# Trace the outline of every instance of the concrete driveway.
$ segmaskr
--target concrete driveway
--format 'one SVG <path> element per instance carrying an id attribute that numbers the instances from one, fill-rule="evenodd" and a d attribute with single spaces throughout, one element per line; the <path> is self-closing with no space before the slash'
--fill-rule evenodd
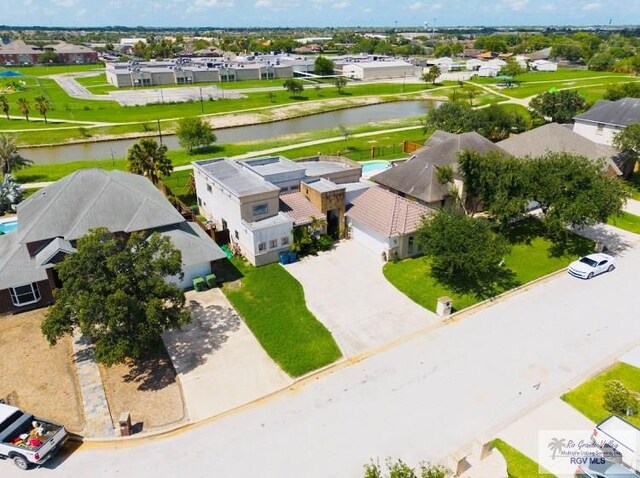
<path id="1" fill-rule="evenodd" d="M 188 414 L 190 420 L 197 421 L 231 409 L 277 390 L 293 382 L 269 357 L 219 289 L 213 289 L 205 292 L 188 292 L 186 296 L 192 315 L 192 322 L 180 330 L 172 331 L 164 335 L 165 343 L 179 377 Z"/>
<path id="2" fill-rule="evenodd" d="M 285 267 L 303 286 L 308 307 L 315 315 L 330 330 L 345 356 L 352 356 L 388 343 L 437 322 L 437 316 L 413 302 L 387 281 L 382 272 L 383 263 L 379 256 L 354 241 L 341 241 L 333 250 L 322 253 L 317 256 L 309 256 L 298 262 Z"/>

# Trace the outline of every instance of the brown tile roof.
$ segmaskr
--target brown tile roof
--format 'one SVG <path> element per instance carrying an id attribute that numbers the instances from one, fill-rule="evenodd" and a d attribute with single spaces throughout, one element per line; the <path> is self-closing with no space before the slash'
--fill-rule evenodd
<path id="1" fill-rule="evenodd" d="M 293 219 L 295 226 L 307 224 L 311 222 L 313 218 L 321 219 L 325 219 L 324 215 L 300 192 L 291 193 L 280 195 L 280 211 L 284 213 L 292 219 Z"/>
<path id="2" fill-rule="evenodd" d="M 385 237 L 392 237 L 414 232 L 419 226 L 423 217 L 431 213 L 431 209 L 416 202 L 408 200 L 380 187 L 373 186 L 353 201 L 353 205 L 346 216 L 376 231 Z"/>

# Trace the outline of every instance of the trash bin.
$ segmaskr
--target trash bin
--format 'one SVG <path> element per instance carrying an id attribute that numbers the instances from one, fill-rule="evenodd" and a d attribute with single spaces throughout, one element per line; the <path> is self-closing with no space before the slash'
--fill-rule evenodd
<path id="1" fill-rule="evenodd" d="M 289 251 L 288 254 L 289 259 L 289 263 L 293 263 L 297 261 L 297 252 L 293 251 Z"/>
<path id="2" fill-rule="evenodd" d="M 279 260 L 280 264 L 284 265 L 289 264 L 289 255 L 287 251 L 281 251 L 279 254 Z"/>
<path id="3" fill-rule="evenodd" d="M 451 314 L 452 310 L 452 299 L 448 297 L 444 296 L 437 299 L 437 307 L 436 312 L 439 317 L 443 318 L 447 318 Z"/>

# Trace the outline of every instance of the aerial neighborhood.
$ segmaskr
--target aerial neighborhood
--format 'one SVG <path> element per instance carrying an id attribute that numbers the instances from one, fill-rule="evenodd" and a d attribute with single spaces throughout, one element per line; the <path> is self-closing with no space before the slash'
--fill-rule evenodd
<path id="1" fill-rule="evenodd" d="M 613 5 L 607 26 L 593 16 L 600 5 L 563 10 L 535 1 L 497 7 L 505 16 L 489 18 L 476 1 L 464 2 L 469 11 L 450 5 L 398 2 L 397 18 L 383 12 L 383 27 L 291 26 L 286 25 L 380 24 L 364 6 L 359 17 L 340 3 L 315 1 L 301 10 L 271 2 L 196 2 L 178 14 L 173 5 L 144 16 L 115 2 L 76 1 L 73 21 L 67 4 L 45 15 L 31 2 L 19 2 L 29 14 L 8 12 L 0 33 L 0 364 L 0 475 L 169 477 L 206 473 L 224 477 L 507 478 L 640 476 L 640 326 L 635 301 L 640 250 L 640 27 L 623 24 L 640 9 Z M 36 25 L 77 24 L 80 28 Z"/>

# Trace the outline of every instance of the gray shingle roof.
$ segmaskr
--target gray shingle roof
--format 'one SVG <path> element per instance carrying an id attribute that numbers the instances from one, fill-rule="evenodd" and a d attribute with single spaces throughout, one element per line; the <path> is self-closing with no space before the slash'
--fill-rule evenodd
<path id="1" fill-rule="evenodd" d="M 143 177 L 120 171 L 106 171 L 98 169 L 84 169 L 73 173 L 34 194 L 18 206 L 19 230 L 22 244 L 26 243 L 59 237 L 72 241 L 87 234 L 90 229 L 98 227 L 106 227 L 113 232 L 131 232 L 161 227 L 182 222 L 183 218 L 152 183 Z"/>
<path id="2" fill-rule="evenodd" d="M 618 174 L 622 174 L 614 160 L 619 154 L 616 149 L 610 146 L 596 143 L 574 132 L 566 126 L 555 123 L 550 123 L 520 134 L 514 135 L 496 144 L 514 157 L 536 157 L 543 156 L 548 153 L 569 153 L 583 156 L 595 161 L 601 159 Z"/>
<path id="3" fill-rule="evenodd" d="M 455 135 L 438 131 L 433 134 L 434 138 L 426 143 L 425 147 L 417 150 L 412 158 L 372 177 L 371 180 L 388 188 L 429 203 L 442 200 L 448 191 L 448 186 L 440 184 L 437 179 L 437 167 L 452 166 L 456 169 L 459 153 L 466 150 L 476 151 L 480 153 L 494 151 L 507 155 L 504 151 L 493 143 L 477 133 L 473 132 Z"/>
<path id="4" fill-rule="evenodd" d="M 162 235 L 170 238 L 176 248 L 180 250 L 182 254 L 182 264 L 184 268 L 197 264 L 214 261 L 227 258 L 224 252 L 195 222 L 185 222 L 173 228 L 161 231 Z"/>
<path id="5" fill-rule="evenodd" d="M 630 124 L 640 122 L 640 99 L 632 98 L 624 98 L 616 101 L 601 100 L 597 102 L 586 112 L 574 117 L 575 120 L 611 125 L 620 126 L 626 126 Z"/>
<path id="6" fill-rule="evenodd" d="M 30 258 L 26 247 L 20 243 L 18 230 L 10 233 L 0 236 L 0 290 L 6 289 L 12 287 L 24 285 L 39 281 L 46 280 L 47 276 L 45 268 L 38 266 L 35 261 Z"/>

